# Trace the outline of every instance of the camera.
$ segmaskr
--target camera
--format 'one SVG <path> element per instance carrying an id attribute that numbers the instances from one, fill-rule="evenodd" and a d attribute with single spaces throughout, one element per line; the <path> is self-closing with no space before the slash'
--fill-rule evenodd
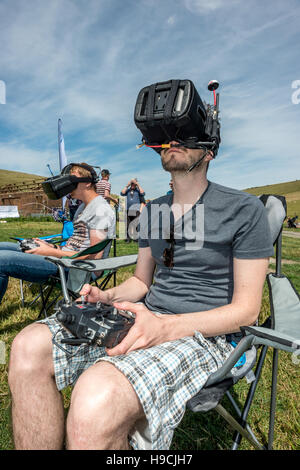
<path id="1" fill-rule="evenodd" d="M 60 342 L 71 345 L 79 345 L 84 343 L 90 345 L 97 345 L 102 347 L 113 348 L 123 340 L 134 323 L 135 319 L 135 315 L 128 311 L 120 310 L 110 305 L 99 302 L 95 303 L 75 302 L 70 303 L 62 301 L 56 305 L 56 318 L 63 326 L 67 330 L 75 337 L 71 338 L 64 338 Z"/>

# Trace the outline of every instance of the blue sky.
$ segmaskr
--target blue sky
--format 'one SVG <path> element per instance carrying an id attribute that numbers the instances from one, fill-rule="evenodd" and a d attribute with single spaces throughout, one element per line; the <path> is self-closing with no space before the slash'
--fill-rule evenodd
<path id="1" fill-rule="evenodd" d="M 49 176 L 47 164 L 58 173 L 57 120 L 61 117 L 68 161 L 85 161 L 111 170 L 112 192 L 118 193 L 131 177 L 138 177 L 150 199 L 168 191 L 169 174 L 162 170 L 159 155 L 149 149 L 135 150 L 141 136 L 133 123 L 133 112 L 136 98 L 140 88 L 155 82 L 178 78 L 192 80 L 205 101 L 212 100 L 206 86 L 210 79 L 220 80 L 220 100 L 222 131 L 222 143 L 216 160 L 210 165 L 209 179 L 238 189 L 299 179 L 300 104 L 293 103 L 293 83 L 300 78 L 300 0 L 95 0 L 0 0 L 0 80 L 6 84 L 6 104 L 0 104 L 0 168 Z"/>

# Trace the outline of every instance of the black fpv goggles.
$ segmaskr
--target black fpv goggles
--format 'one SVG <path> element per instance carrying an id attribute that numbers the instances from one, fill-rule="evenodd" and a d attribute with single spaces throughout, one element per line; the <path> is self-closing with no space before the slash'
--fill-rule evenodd
<path id="1" fill-rule="evenodd" d="M 83 182 L 90 182 L 96 184 L 99 179 L 94 169 L 90 165 L 83 163 L 70 163 L 62 169 L 61 174 L 47 179 L 42 183 L 43 190 L 50 200 L 55 200 L 60 199 L 73 191 L 77 187 L 78 183 Z M 86 177 L 79 177 L 75 175 L 70 174 L 71 168 L 74 166 L 78 166 L 83 168 L 89 171 L 92 176 Z"/>
<path id="2" fill-rule="evenodd" d="M 214 92 L 214 105 L 207 104 L 202 101 L 192 81 L 188 80 L 171 80 L 164 82 L 156 83 L 144 88 L 139 92 L 135 106 L 134 119 L 136 125 L 142 134 L 142 144 L 152 148 L 160 153 L 166 144 L 174 140 L 181 146 L 189 148 L 205 148 L 213 151 L 215 157 L 217 153 L 220 142 L 220 124 L 218 116 L 219 110 L 219 94 L 215 95 L 215 91 L 219 85 L 217 81 L 213 80 L 208 84 L 208 89 Z"/>

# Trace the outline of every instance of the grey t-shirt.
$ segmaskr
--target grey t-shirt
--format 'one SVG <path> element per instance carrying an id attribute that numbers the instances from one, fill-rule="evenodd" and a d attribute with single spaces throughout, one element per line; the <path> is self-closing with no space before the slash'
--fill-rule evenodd
<path id="1" fill-rule="evenodd" d="M 143 210 L 140 217 L 140 232 L 139 247 L 149 247 L 156 262 L 154 281 L 145 298 L 145 304 L 150 310 L 165 313 L 186 313 L 208 310 L 231 303 L 233 291 L 233 258 L 252 259 L 273 256 L 273 249 L 268 221 L 263 203 L 255 196 L 210 182 L 207 189 L 196 204 L 181 218 L 174 223 L 173 213 L 170 209 L 173 201 L 173 194 L 165 195 L 149 203 Z M 174 268 L 169 268 L 164 265 L 164 250 L 171 247 L 169 225 L 174 227 Z"/>
<path id="2" fill-rule="evenodd" d="M 68 240 L 66 244 L 62 249 L 72 251 L 80 251 L 89 247 L 90 245 L 90 230 L 107 230 L 107 238 L 113 238 L 115 235 L 115 212 L 105 200 L 102 196 L 96 196 L 87 206 L 83 203 L 80 205 L 75 214 L 73 221 L 74 231 L 72 236 Z"/>

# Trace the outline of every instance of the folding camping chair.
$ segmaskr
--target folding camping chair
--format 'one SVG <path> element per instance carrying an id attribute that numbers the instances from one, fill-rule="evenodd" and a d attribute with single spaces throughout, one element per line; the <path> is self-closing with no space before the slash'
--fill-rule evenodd
<path id="1" fill-rule="evenodd" d="M 39 239 L 49 242 L 53 243 L 61 239 L 61 234 L 55 234 L 43 237 L 39 237 Z M 19 280 L 20 286 L 21 304 L 23 308 L 25 306 L 25 302 L 23 284 L 24 281 L 21 279 Z M 30 307 L 35 304 L 35 303 L 40 297 L 40 292 L 29 304 L 28 306 Z M 16 240 L 20 242 L 25 239 L 18 237 L 9 237 L 12 239 Z M 32 285 L 32 283 L 29 284 Z"/>
<path id="2" fill-rule="evenodd" d="M 61 233 L 48 235 L 49 236 L 37 237 L 41 240 L 49 242 L 47 243 L 58 244 L 62 247 L 73 233 L 73 223 L 67 219 L 63 212 L 57 208 L 52 210 L 52 214 L 56 222 L 62 222 L 63 226 Z M 20 288 L 21 302 L 23 308 L 25 304 L 23 285 L 24 280 L 20 279 Z M 29 307 L 33 306 L 36 302 L 42 295 L 42 291 L 40 290 L 39 294 L 28 304 L 28 308 Z M 20 237 L 9 237 L 12 239 L 19 241 L 19 242 L 24 239 Z M 29 284 L 32 285 L 32 283 Z"/>
<path id="3" fill-rule="evenodd" d="M 59 272 L 60 282 L 64 299 L 69 303 L 70 303 L 72 297 L 73 299 L 78 298 L 78 290 L 75 292 L 70 289 L 70 285 L 66 279 L 66 270 L 75 272 L 77 271 L 83 275 L 84 283 L 87 283 L 89 277 L 91 278 L 93 273 L 101 271 L 105 274 L 105 281 L 98 285 L 99 288 L 104 289 L 107 284 L 106 277 L 109 276 L 109 279 L 116 274 L 117 270 L 123 267 L 127 267 L 136 264 L 138 255 L 134 254 L 132 255 L 125 255 L 117 257 L 94 259 L 92 260 L 88 259 L 84 260 L 80 259 L 47 257 L 46 259 L 56 264 Z M 116 278 L 113 284 L 116 285 Z M 77 257 L 83 253 L 82 251 Z"/>
<path id="4" fill-rule="evenodd" d="M 111 278 L 113 278 L 114 287 L 116 284 L 116 270 L 105 270 L 100 267 L 93 269 L 85 269 L 85 265 L 90 267 L 89 262 L 102 261 L 109 257 L 111 248 L 113 245 L 113 256 L 116 257 L 116 239 L 107 239 L 81 251 L 75 255 L 59 259 L 62 265 L 65 261 L 67 273 L 67 279 L 66 283 L 69 295 L 74 299 L 78 297 L 78 293 L 85 283 L 94 283 L 100 288 L 104 290 Z M 40 285 L 40 296 L 42 303 L 41 308 L 38 319 L 44 314 L 45 318 L 47 316 L 49 311 L 57 301 L 61 295 L 61 280 L 59 274 L 52 276 L 50 276 L 48 280 Z M 103 252 L 102 258 L 98 260 L 86 260 L 76 259 L 84 256 L 100 253 L 102 250 Z M 57 286 L 60 290 L 60 292 L 49 302 L 50 297 L 53 291 Z M 45 258 L 52 261 L 54 260 L 58 261 L 58 258 L 52 257 L 47 257 Z M 78 264 L 84 268 L 78 269 L 73 268 Z"/>
<path id="5" fill-rule="evenodd" d="M 276 399 L 276 393 L 278 362 L 278 351 L 282 350 L 298 354 L 300 347 L 300 300 L 299 295 L 288 278 L 281 273 L 281 257 L 282 227 L 286 214 L 286 205 L 285 200 L 282 196 L 264 195 L 259 197 L 266 207 L 276 253 L 276 271 L 267 275 L 271 311 L 269 317 L 261 326 L 241 327 L 243 336 L 223 366 L 210 376 L 202 390 L 188 402 L 187 407 L 194 412 L 205 412 L 214 409 L 224 418 L 235 431 L 233 439 L 232 450 L 237 450 L 243 437 L 247 439 L 256 450 L 271 449 L 273 445 Z M 263 445 L 254 434 L 247 421 L 250 409 L 261 374 L 268 347 L 273 348 L 273 359 L 271 397 L 268 440 L 267 445 Z M 241 410 L 229 390 L 235 384 L 243 377 L 248 377 L 250 384 L 247 398 Z M 224 395 L 227 396 L 237 415 L 237 418 L 233 417 L 220 403 Z M 243 354 L 245 354 L 245 363 L 239 367 L 234 367 Z M 262 350 L 256 363 L 256 357 L 259 349 Z M 256 364 L 255 372 L 252 370 Z"/>

